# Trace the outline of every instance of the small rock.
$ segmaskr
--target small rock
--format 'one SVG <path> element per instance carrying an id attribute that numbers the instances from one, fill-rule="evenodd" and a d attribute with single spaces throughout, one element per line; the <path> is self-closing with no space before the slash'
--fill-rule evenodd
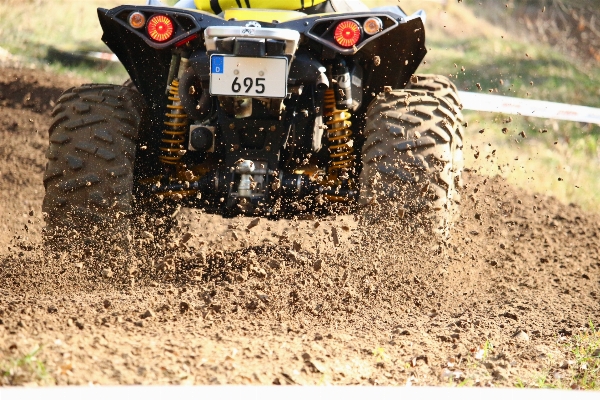
<path id="1" fill-rule="evenodd" d="M 268 266 L 273 269 L 279 269 L 283 267 L 284 266 L 284 262 L 278 260 L 272 259 L 268 261 Z"/>
<path id="2" fill-rule="evenodd" d="M 314 262 L 313 267 L 314 271 L 318 271 L 317 272 L 321 270 L 323 266 L 323 260 L 321 259 L 319 259 Z"/>
<path id="3" fill-rule="evenodd" d="M 143 239 L 155 240 L 154 239 L 154 235 L 151 233 L 147 231 L 143 231 L 141 235 Z"/>
<path id="4" fill-rule="evenodd" d="M 179 303 L 179 310 L 181 314 L 186 313 L 189 309 L 190 307 L 188 303 L 183 301 Z"/>
<path id="5" fill-rule="evenodd" d="M 191 233 L 187 232 L 186 232 L 182 237 L 180 241 L 181 244 L 185 244 L 186 243 L 191 239 L 193 235 Z"/>
<path id="6" fill-rule="evenodd" d="M 268 304 L 270 300 L 268 295 L 262 292 L 258 291 L 257 290 L 256 294 L 259 299 L 266 304 Z"/>
<path id="7" fill-rule="evenodd" d="M 79 329 L 82 330 L 84 329 L 84 324 L 82 322 L 78 321 L 74 321 L 75 326 Z"/>
<path id="8" fill-rule="evenodd" d="M 140 315 L 140 318 L 145 319 L 149 318 L 154 316 L 154 313 L 149 309 L 144 312 L 144 313 Z"/>
<path id="9" fill-rule="evenodd" d="M 332 234 L 332 238 L 335 246 L 339 246 L 340 242 L 340 237 L 338 231 L 336 227 L 333 227 L 331 232 Z"/>
<path id="10" fill-rule="evenodd" d="M 558 371 L 557 371 L 552 374 L 552 375 L 555 380 L 559 380 L 563 379 L 564 375 L 562 372 Z"/>
<path id="11" fill-rule="evenodd" d="M 141 321 L 136 321 L 134 324 L 135 326 L 142 327 L 144 326 L 144 321 L 140 320 Z"/>
<path id="12" fill-rule="evenodd" d="M 257 226 L 260 222 L 260 218 L 255 218 L 247 225 L 247 229 L 251 229 Z"/>
<path id="13" fill-rule="evenodd" d="M 114 276 L 114 275 L 113 271 L 109 268 L 106 268 L 102 270 L 102 276 L 105 278 L 110 278 Z"/>
<path id="14" fill-rule="evenodd" d="M 530 340 L 529 336 L 526 332 L 522 331 L 518 331 L 513 337 L 518 340 L 520 341 L 527 342 Z"/>
<path id="15" fill-rule="evenodd" d="M 263 278 L 267 276 L 267 274 L 265 270 L 263 268 L 259 267 L 252 267 L 251 269 L 259 278 Z"/>
<path id="16" fill-rule="evenodd" d="M 459 379 L 463 376 L 463 372 L 457 370 L 453 371 L 449 370 L 450 369 L 445 368 L 442 373 L 442 379 L 446 380 L 449 379 Z"/>
<path id="17" fill-rule="evenodd" d="M 107 299 L 106 298 L 103 302 L 103 307 L 107 309 L 111 306 L 111 301 Z"/>
<path id="18" fill-rule="evenodd" d="M 56 307 L 52 305 L 47 308 L 48 313 L 54 314 L 52 313 L 57 313 L 58 311 L 57 307 Z"/>

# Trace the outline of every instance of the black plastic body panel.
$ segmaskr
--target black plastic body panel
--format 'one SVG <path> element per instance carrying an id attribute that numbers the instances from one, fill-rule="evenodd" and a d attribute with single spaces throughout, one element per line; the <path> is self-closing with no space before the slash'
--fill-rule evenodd
<path id="1" fill-rule="evenodd" d="M 387 86 L 395 88 L 404 88 L 426 55 L 424 25 L 420 18 L 408 19 L 403 15 L 393 12 L 379 11 L 375 13 L 370 12 L 318 15 L 308 15 L 303 18 L 280 23 L 261 23 L 263 28 L 278 28 L 296 30 L 301 35 L 296 64 L 291 63 L 288 86 L 299 84 L 314 88 L 316 83 L 310 81 L 317 78 L 319 67 L 329 65 L 335 57 L 342 57 L 348 66 L 359 65 L 363 73 L 362 88 L 362 105 L 354 113 L 352 123 L 359 131 L 364 124 L 364 112 L 372 99 Z M 139 140 L 147 145 L 147 154 L 157 155 L 163 123 L 167 97 L 165 93 L 173 50 L 190 57 L 191 66 L 197 73 L 200 80 L 208 79 L 209 65 L 203 38 L 204 29 L 211 26 L 245 26 L 248 21 L 227 21 L 217 16 L 197 11 L 153 6 L 120 6 L 110 10 L 98 9 L 98 15 L 103 31 L 102 41 L 114 52 L 126 69 L 135 85 L 146 101 L 149 108 L 149 128 Z M 327 39 L 327 35 L 316 36 L 314 28 L 324 24 L 333 24 L 337 20 L 349 19 L 362 20 L 375 14 L 385 21 L 383 31 L 371 37 L 365 37 L 355 48 L 343 49 Z M 169 15 L 176 25 L 174 36 L 166 42 L 158 43 L 151 40 L 144 29 L 133 29 L 127 22 L 127 16 L 134 11 L 140 11 L 148 18 L 156 14 Z M 268 41 L 256 46 L 244 45 L 237 51 L 244 52 L 273 53 L 282 51 L 284 42 Z M 285 100 L 289 110 L 310 109 L 310 118 L 317 114 L 313 111 L 320 106 L 309 101 L 307 92 L 299 103 L 297 95 Z M 305 126 L 299 123 L 301 141 L 310 144 L 311 126 L 307 120 Z M 160 163 L 149 163 L 149 168 L 156 171 L 145 171 L 149 174 L 160 172 Z M 231 46 L 232 53 L 234 43 L 225 43 L 221 46 Z M 190 37 L 195 37 L 192 41 L 186 42 Z"/>

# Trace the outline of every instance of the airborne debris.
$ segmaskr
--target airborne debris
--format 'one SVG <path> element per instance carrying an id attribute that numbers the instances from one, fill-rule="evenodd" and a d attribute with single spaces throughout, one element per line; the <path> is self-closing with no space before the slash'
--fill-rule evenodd
<path id="1" fill-rule="evenodd" d="M 257 226 L 260 222 L 260 218 L 256 218 L 252 220 L 251 221 L 247 226 L 247 229 L 251 229 Z"/>

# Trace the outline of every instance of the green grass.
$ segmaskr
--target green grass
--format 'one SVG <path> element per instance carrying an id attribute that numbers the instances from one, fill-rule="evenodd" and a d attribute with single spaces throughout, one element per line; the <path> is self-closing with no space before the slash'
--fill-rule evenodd
<path id="1" fill-rule="evenodd" d="M 550 358 L 542 371 L 529 377 L 517 377 L 513 386 L 520 388 L 534 387 L 539 388 L 592 390 L 600 390 L 600 332 L 591 321 L 588 328 L 562 341 L 562 347 L 567 359 L 560 366 Z"/>
<path id="2" fill-rule="evenodd" d="M 587 330 L 573 336 L 565 345 L 572 358 L 573 363 L 570 367 L 572 375 L 570 386 L 574 388 L 593 390 L 600 390 L 600 332 L 591 321 Z"/>
<path id="3" fill-rule="evenodd" d="M 102 33 L 95 10 L 99 7 L 110 8 L 126 2 L 114 0 L 92 0 L 80 1 L 64 0 L 42 1 L 20 0 L 5 0 L 0 3 L 0 46 L 21 59 L 24 64 L 47 69 L 63 74 L 70 73 L 94 82 L 103 82 L 120 83 L 127 79 L 127 75 L 123 67 L 117 63 L 96 63 L 84 62 L 77 64 L 61 61 L 55 57 L 49 57 L 50 49 L 57 49 L 66 53 L 79 50 L 92 51 L 109 51 L 101 40 Z M 126 3 L 143 3 L 139 0 Z"/>
<path id="4" fill-rule="evenodd" d="M 37 357 L 41 351 L 41 347 L 37 346 L 29 352 L 19 357 L 0 362 L 0 386 L 7 385 L 20 385 L 31 382 L 48 384 L 52 379 L 48 373 L 44 362 Z"/>
<path id="5" fill-rule="evenodd" d="M 469 8 L 455 4 L 450 8 L 429 7 L 428 47 L 430 51 L 420 72 L 450 75 L 460 90 L 480 92 L 476 84 L 481 85 L 481 92 L 524 98 L 600 107 L 600 69 L 585 65 L 554 50 L 549 46 L 527 43 L 476 17 Z M 590 211 L 600 211 L 600 186 L 596 177 L 600 175 L 600 125 L 526 117 L 464 111 L 469 124 L 466 135 L 465 166 L 490 175 L 501 174 L 513 184 L 538 192 L 554 196 L 566 203 L 575 203 Z M 481 152 L 479 158 L 473 157 L 477 151 Z M 520 137 L 519 132 L 525 132 L 526 138 Z M 432 15 L 439 18 L 434 21 Z M 503 128 L 509 129 L 505 134 Z"/>

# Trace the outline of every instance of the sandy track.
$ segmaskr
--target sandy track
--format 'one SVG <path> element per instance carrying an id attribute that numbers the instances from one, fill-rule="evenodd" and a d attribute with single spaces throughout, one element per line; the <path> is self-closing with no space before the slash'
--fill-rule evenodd
<path id="1" fill-rule="evenodd" d="M 0 274 L 0 360 L 16 359 L 37 346 L 43 347 L 37 357 L 46 364 L 49 375 L 42 379 L 24 371 L 0 379 L 1 384 L 41 383 L 45 384 L 206 383 L 303 384 L 458 384 L 466 377 L 466 384 L 506 386 L 544 374 L 565 382 L 574 371 L 558 368 L 568 356 L 563 341 L 600 316 L 600 218 L 547 197 L 533 195 L 509 186 L 501 179 L 467 174 L 462 214 L 450 245 L 439 246 L 403 221 L 394 221 L 367 232 L 358 230 L 352 216 L 313 220 L 261 222 L 249 229 L 250 218 L 226 220 L 185 209 L 179 218 L 180 228 L 171 245 L 163 249 L 167 256 L 98 262 L 78 252 L 54 260 L 41 249 L 43 175 L 49 109 L 62 90 L 76 82 L 37 71 L 0 69 Z M 119 271 L 126 271 L 136 279 L 115 284 Z M 190 240 L 180 243 L 186 232 L 193 233 Z M 480 359 L 487 341 L 489 351 Z"/>

